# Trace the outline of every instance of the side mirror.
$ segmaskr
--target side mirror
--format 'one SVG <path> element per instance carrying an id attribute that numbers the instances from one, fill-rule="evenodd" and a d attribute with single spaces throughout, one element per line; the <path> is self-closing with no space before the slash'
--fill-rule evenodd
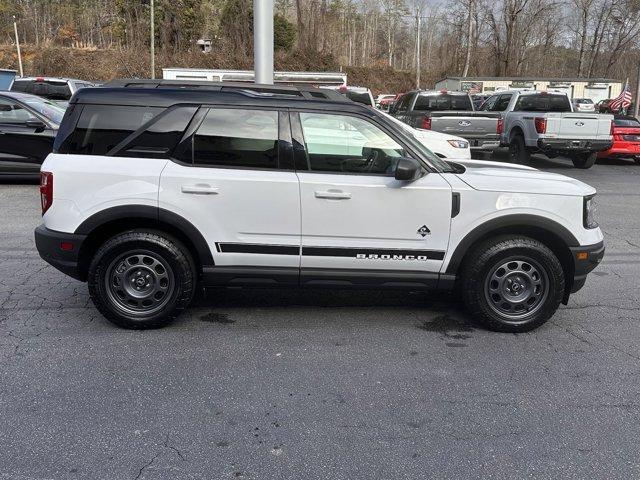
<path id="1" fill-rule="evenodd" d="M 29 119 L 25 121 L 25 125 L 29 128 L 33 128 L 38 132 L 45 130 L 46 126 L 46 124 L 42 121 L 38 119 Z"/>
<path id="2" fill-rule="evenodd" d="M 414 159 L 406 157 L 401 157 L 398 161 L 396 166 L 395 173 L 395 179 L 402 181 L 413 181 L 419 178 L 422 170 L 421 166 L 418 161 Z"/>

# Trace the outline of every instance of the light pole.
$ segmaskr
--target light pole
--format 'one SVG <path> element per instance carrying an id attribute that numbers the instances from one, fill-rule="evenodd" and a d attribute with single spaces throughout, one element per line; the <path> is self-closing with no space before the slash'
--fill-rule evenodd
<path id="1" fill-rule="evenodd" d="M 21 56 L 21 52 L 18 34 L 16 18 L 14 14 L 13 18 L 14 22 L 13 21 L 15 35 L 17 51 L 19 65 L 19 69 L 20 75 L 22 78 L 24 76 L 22 60 Z"/>
<path id="2" fill-rule="evenodd" d="M 418 8 L 417 19 L 417 23 L 416 46 L 416 88 L 420 90 L 421 76 L 421 16 L 421 12 Z"/>
<path id="3" fill-rule="evenodd" d="M 254 71 L 255 83 L 264 84 L 273 84 L 274 47 L 273 0 L 253 0 L 254 26 Z"/>
<path id="4" fill-rule="evenodd" d="M 154 0 L 150 0 L 150 51 L 151 75 L 151 79 L 155 79 L 155 20 L 154 9 L 155 11 L 154 4 Z"/>

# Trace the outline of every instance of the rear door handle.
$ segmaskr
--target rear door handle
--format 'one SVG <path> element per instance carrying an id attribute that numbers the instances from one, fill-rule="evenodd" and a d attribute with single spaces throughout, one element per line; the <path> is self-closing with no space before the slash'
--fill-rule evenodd
<path id="1" fill-rule="evenodd" d="M 315 191 L 315 198 L 338 199 L 350 199 L 352 195 L 350 193 L 339 190 L 330 190 L 326 191 Z"/>
<path id="2" fill-rule="evenodd" d="M 193 185 L 183 185 L 181 188 L 181 192 L 187 194 L 211 195 L 215 195 L 219 193 L 217 187 L 213 187 L 207 184 L 195 184 Z"/>

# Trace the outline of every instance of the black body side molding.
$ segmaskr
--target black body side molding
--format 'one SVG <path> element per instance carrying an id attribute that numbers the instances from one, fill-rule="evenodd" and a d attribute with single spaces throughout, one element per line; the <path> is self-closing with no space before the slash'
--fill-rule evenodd
<path id="1" fill-rule="evenodd" d="M 510 228 L 521 228 L 524 235 L 532 229 L 543 230 L 563 241 L 569 247 L 579 246 L 579 242 L 569 230 L 560 224 L 552 220 L 534 215 L 516 214 L 497 218 L 489 221 L 479 226 L 466 235 L 456 248 L 446 269 L 446 274 L 455 274 L 469 248 L 478 240 L 492 233 L 500 234 L 500 232 Z"/>
<path id="2" fill-rule="evenodd" d="M 161 208 L 144 205 L 124 205 L 106 209 L 93 215 L 80 224 L 74 233 L 77 235 L 88 235 L 97 228 L 101 227 L 105 224 L 122 220 L 128 220 L 145 219 L 159 224 L 166 224 L 171 226 L 183 233 L 190 240 L 197 252 L 202 265 L 213 265 L 214 263 L 210 248 L 200 231 L 187 220 L 180 216 L 170 211 Z"/>

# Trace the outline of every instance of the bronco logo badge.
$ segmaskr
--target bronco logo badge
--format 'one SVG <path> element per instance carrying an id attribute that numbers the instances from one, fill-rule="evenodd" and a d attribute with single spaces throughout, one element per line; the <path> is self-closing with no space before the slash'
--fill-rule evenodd
<path id="1" fill-rule="evenodd" d="M 421 235 L 423 238 L 428 235 L 430 235 L 431 231 L 429 229 L 426 225 L 424 225 L 417 230 L 417 234 Z"/>

